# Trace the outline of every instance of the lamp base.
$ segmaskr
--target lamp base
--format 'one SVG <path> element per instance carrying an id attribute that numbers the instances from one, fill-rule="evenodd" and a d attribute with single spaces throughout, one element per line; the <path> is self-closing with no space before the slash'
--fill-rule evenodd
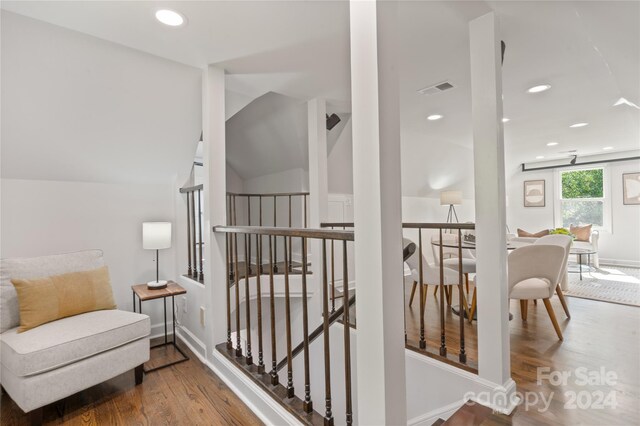
<path id="1" fill-rule="evenodd" d="M 151 281 L 147 283 L 147 287 L 150 289 L 162 289 L 167 287 L 168 281 L 166 280 L 161 280 L 159 281 Z"/>

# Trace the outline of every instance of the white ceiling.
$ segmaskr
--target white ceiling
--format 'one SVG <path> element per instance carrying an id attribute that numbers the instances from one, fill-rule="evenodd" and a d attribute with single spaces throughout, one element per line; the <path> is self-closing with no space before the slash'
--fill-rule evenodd
<path id="1" fill-rule="evenodd" d="M 472 141 L 471 131 L 468 21 L 494 9 L 500 18 L 507 48 L 503 70 L 504 112 L 512 120 L 504 125 L 508 160 L 512 166 L 544 154 L 545 159 L 567 156 L 561 152 L 577 148 L 579 155 L 599 154 L 604 146 L 613 146 L 616 152 L 640 148 L 640 111 L 628 106 L 611 106 L 621 96 L 640 106 L 640 2 L 583 1 L 579 2 L 473 1 L 410 1 L 400 3 L 399 14 L 402 42 L 399 46 L 404 194 L 429 195 L 447 187 L 459 187 L 471 196 Z M 304 100 L 324 96 L 334 111 L 349 111 L 350 90 L 348 2 L 333 1 L 259 2 L 16 2 L 4 1 L 1 7 L 199 68 L 210 62 L 226 67 L 228 88 L 243 97 L 243 103 L 271 91 Z M 183 12 L 189 23 L 183 28 L 168 28 L 156 22 L 152 13 L 162 6 Z M 417 89 L 449 79 L 457 86 L 454 90 L 429 97 L 417 95 Z M 542 83 L 551 84 L 550 91 L 534 95 L 525 92 L 528 87 Z M 445 115 L 442 120 L 430 122 L 424 118 L 433 112 Z M 567 126 L 582 120 L 591 124 L 583 129 L 571 129 Z M 560 142 L 555 148 L 545 146 L 550 141 Z"/>

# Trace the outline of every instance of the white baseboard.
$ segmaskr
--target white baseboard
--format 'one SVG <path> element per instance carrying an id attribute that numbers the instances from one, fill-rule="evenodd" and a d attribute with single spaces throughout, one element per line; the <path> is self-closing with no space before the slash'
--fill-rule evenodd
<path id="1" fill-rule="evenodd" d="M 614 266 L 625 267 L 640 268 L 640 261 L 636 260 L 628 260 L 614 259 L 610 259 L 600 258 L 599 260 L 600 266 L 607 266 L 605 265 Z"/>
<path id="2" fill-rule="evenodd" d="M 177 338 L 181 340 L 199 359 L 201 362 L 205 363 L 206 353 L 206 345 L 184 326 L 180 326 L 177 330 Z"/>
<path id="3" fill-rule="evenodd" d="M 211 354 L 212 360 L 207 359 L 205 345 L 189 330 L 182 326 L 177 331 L 177 336 L 196 356 L 206 366 L 215 374 L 235 393 L 262 422 L 266 424 L 289 425 L 302 425 L 299 421 L 263 390 L 221 354 L 214 349 Z"/>

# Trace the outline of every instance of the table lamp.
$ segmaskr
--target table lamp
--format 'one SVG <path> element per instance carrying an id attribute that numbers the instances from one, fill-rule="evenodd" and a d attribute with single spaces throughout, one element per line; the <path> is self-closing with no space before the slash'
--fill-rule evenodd
<path id="1" fill-rule="evenodd" d="M 159 280 L 159 249 L 171 248 L 171 222 L 143 222 L 143 248 L 146 249 L 156 250 L 156 280 L 147 283 L 148 288 L 157 289 L 165 288 L 167 285 L 167 280 Z"/>
<path id="2" fill-rule="evenodd" d="M 462 191 L 452 190 L 450 191 L 442 191 L 440 194 L 440 205 L 448 205 L 449 209 L 447 218 L 446 223 L 453 223 L 453 219 L 455 216 L 455 222 L 458 223 L 459 221 L 455 210 L 454 205 L 462 205 Z"/>

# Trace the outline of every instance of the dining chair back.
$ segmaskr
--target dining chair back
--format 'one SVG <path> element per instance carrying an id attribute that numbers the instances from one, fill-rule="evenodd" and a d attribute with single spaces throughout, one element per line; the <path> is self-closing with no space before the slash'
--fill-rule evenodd
<path id="1" fill-rule="evenodd" d="M 552 296 L 563 269 L 563 265 L 565 253 L 563 248 L 557 245 L 534 244 L 529 246 L 525 246 L 512 251 L 508 257 L 508 276 L 509 294 L 511 295 L 513 288 L 519 283 L 532 278 L 545 279 L 550 283 L 548 289 L 541 291 L 537 298 L 548 298 Z"/>
<path id="2" fill-rule="evenodd" d="M 564 250 L 563 267 L 560 279 L 558 283 L 560 285 L 563 279 L 564 279 L 567 272 L 569 255 L 572 243 L 572 238 L 567 235 L 554 234 L 541 237 L 534 242 L 534 245 L 556 245 L 562 247 Z"/>
<path id="3" fill-rule="evenodd" d="M 534 245 L 556 245 L 562 247 L 565 251 L 563 262 L 563 268 L 556 287 L 555 290 L 562 305 L 564 311 L 567 317 L 571 317 L 569 309 L 563 293 L 563 288 L 567 289 L 568 283 L 568 262 L 571 246 L 573 242 L 571 236 L 555 234 L 541 237 L 535 241 Z"/>

